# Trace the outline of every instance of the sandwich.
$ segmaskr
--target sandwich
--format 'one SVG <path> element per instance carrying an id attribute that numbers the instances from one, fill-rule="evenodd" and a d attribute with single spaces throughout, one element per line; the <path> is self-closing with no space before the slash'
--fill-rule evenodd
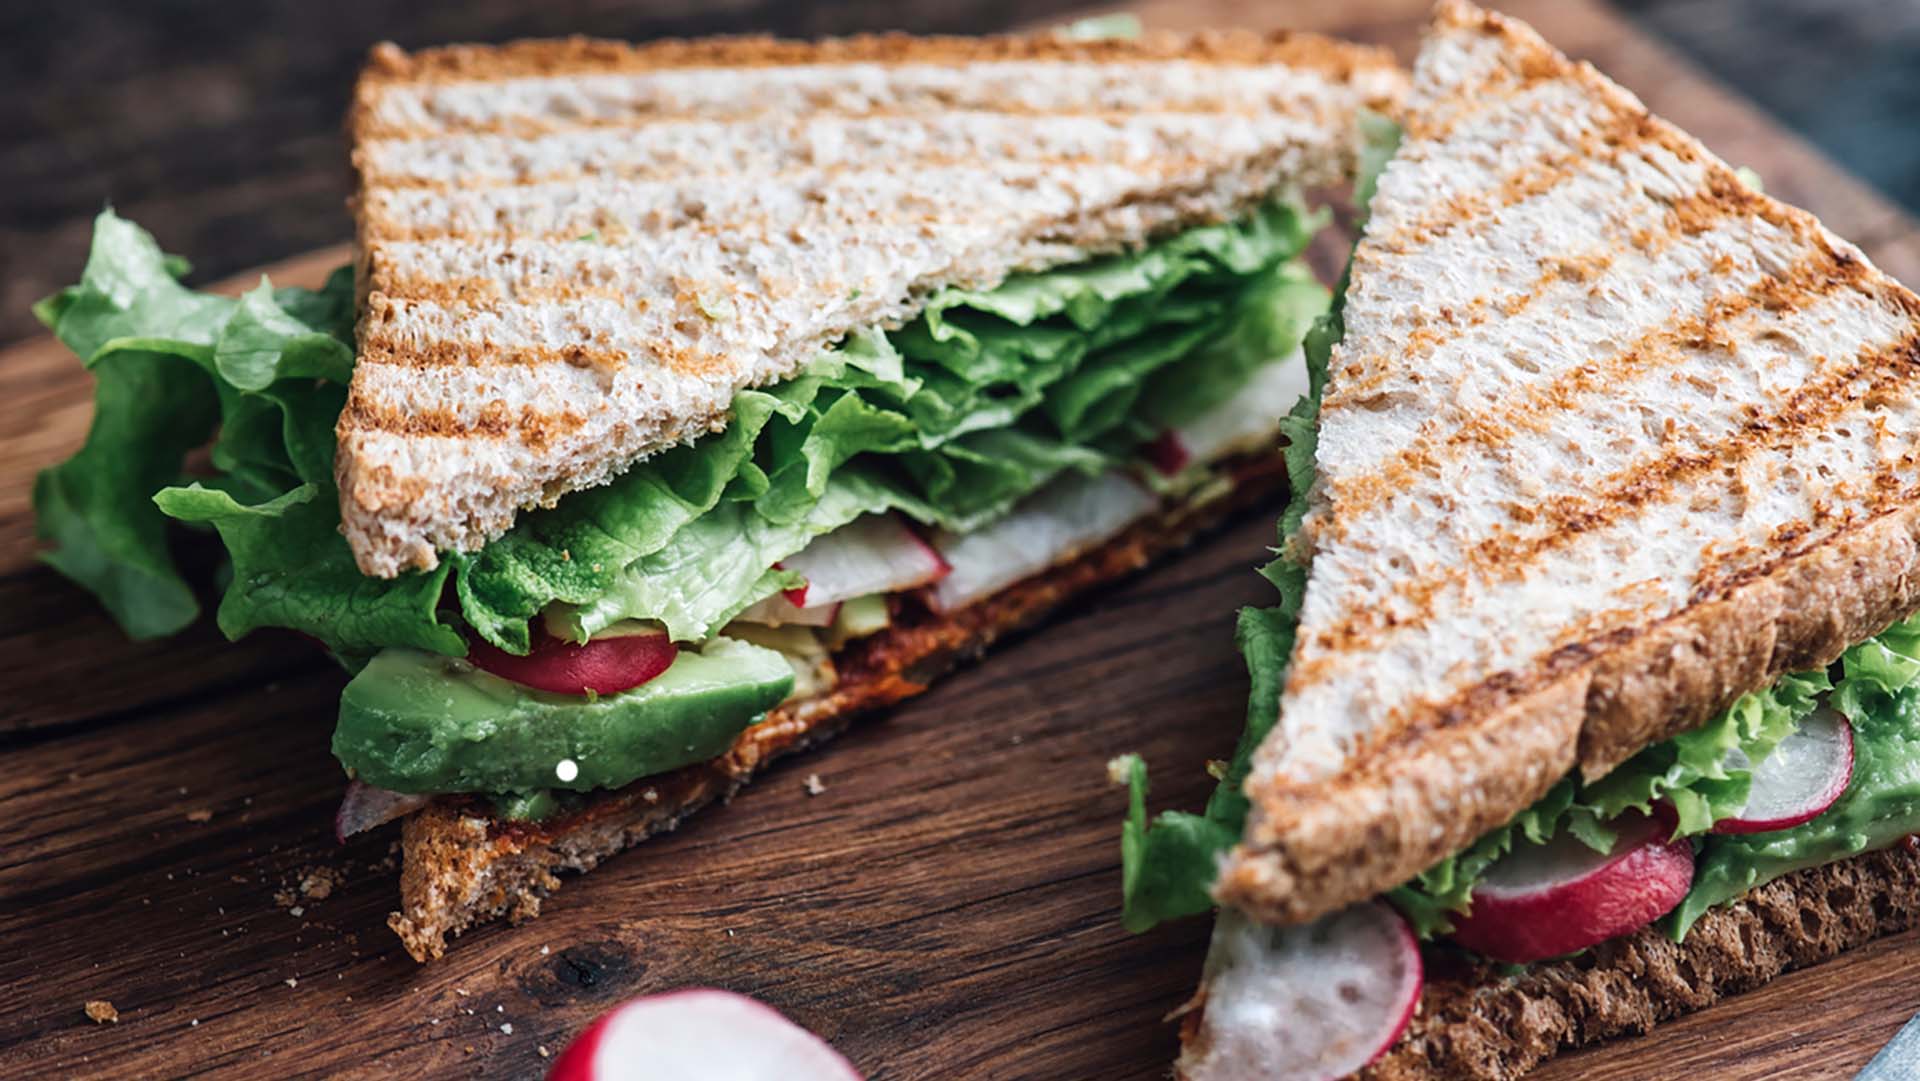
<path id="1" fill-rule="evenodd" d="M 1920 907 L 1920 565 L 1920 300 L 1803 211 L 1781 204 L 1588 65 L 1572 63 L 1519 22 L 1442 0 L 1419 54 L 1392 158 L 1360 191 L 1370 199 L 1338 300 L 1307 341 L 1312 395 L 1289 419 L 1294 489 L 1269 577 L 1282 599 L 1238 624 L 1253 684 L 1246 731 L 1205 813 L 1146 816 L 1144 764 L 1123 757 L 1113 769 L 1133 790 L 1123 841 L 1126 918 L 1134 928 L 1219 906 L 1199 992 L 1180 1010 L 1185 1078 L 1515 1078 L 1562 1049 L 1637 1031 L 1917 922 Z"/>
<path id="2" fill-rule="evenodd" d="M 313 639 L 348 671 L 331 748 L 349 779 L 337 826 L 342 836 L 402 819 L 401 904 L 390 923 L 415 959 L 440 956 L 450 936 L 491 917 L 529 918 L 556 884 L 733 791 L 774 758 L 828 738 L 856 713 L 903 699 L 996 638 L 1133 569 L 1281 485 L 1276 417 L 1305 384 L 1296 346 L 1328 296 L 1299 258 L 1326 214 L 1306 201 L 1351 177 L 1358 109 L 1392 104 L 1405 78 L 1382 53 L 1307 36 L 1233 34 L 1106 40 L 1054 33 L 983 39 L 868 37 L 809 44 L 735 38 L 635 46 L 578 40 L 371 53 L 350 109 L 356 256 L 318 291 L 261 286 L 233 300 L 183 287 L 183 266 L 134 225 L 104 212 L 83 280 L 37 309 L 98 379 L 95 419 L 83 449 L 37 479 L 34 502 L 52 566 L 94 592 L 132 636 L 167 635 L 196 618 L 196 597 L 169 551 L 169 522 L 216 534 L 227 557 L 217 621 L 229 637 L 279 627 Z"/>

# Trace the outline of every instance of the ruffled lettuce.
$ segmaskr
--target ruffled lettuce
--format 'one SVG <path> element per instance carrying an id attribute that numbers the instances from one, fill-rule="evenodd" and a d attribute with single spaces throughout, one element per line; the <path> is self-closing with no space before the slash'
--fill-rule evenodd
<path id="1" fill-rule="evenodd" d="M 1920 831 L 1920 616 L 1915 616 L 1848 650 L 1842 657 L 1829 704 L 1850 720 L 1854 735 L 1854 773 L 1847 792 L 1827 811 L 1803 825 L 1769 833 L 1707 837 L 1698 851 L 1693 887 L 1669 919 L 1669 932 L 1678 940 L 1702 914 L 1780 876 L 1895 844 Z"/>
<path id="2" fill-rule="evenodd" d="M 105 212 L 82 283 L 42 303 L 39 314 L 96 374 L 100 388 L 94 428 L 80 454 L 40 475 L 34 495 L 50 563 L 99 595 L 130 634 L 169 634 L 194 619 L 198 606 L 168 552 L 165 517 L 209 525 L 220 532 L 234 565 L 218 618 L 229 636 L 273 625 L 312 635 L 351 664 L 388 645 L 464 653 L 464 627 L 511 651 L 527 649 L 531 617 L 558 601 L 583 635 L 624 617 L 663 619 L 678 638 L 702 639 L 750 603 L 792 582 L 773 564 L 856 515 L 891 509 L 955 530 L 989 520 L 1063 471 L 1108 469 L 1163 424 L 1181 421 L 1234 392 L 1255 366 L 1291 352 L 1325 293 L 1292 261 L 1318 222 L 1278 202 L 1234 223 L 1194 229 L 1137 252 L 1010 280 L 992 291 L 945 290 L 906 328 L 850 337 L 792 381 L 739 393 L 726 431 L 648 459 L 610 483 L 531 514 L 479 553 L 448 558 L 436 571 L 383 580 L 360 576 L 338 529 L 332 431 L 351 371 L 352 286 L 344 270 L 319 291 L 260 288 L 237 300 L 200 294 L 179 284 L 185 265 L 164 255 L 144 231 Z M 183 476 L 190 454 L 212 438 L 207 472 Z"/>

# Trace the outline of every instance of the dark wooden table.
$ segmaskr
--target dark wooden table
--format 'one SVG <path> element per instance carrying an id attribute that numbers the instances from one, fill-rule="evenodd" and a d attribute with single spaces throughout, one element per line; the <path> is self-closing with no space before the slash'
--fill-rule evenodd
<path id="1" fill-rule="evenodd" d="M 329 828 L 340 779 L 326 747 L 341 677 L 289 638 L 265 634 L 230 646 L 205 626 L 167 643 L 127 644 L 87 598 L 33 562 L 27 493 L 33 471 L 70 451 L 86 427 L 88 386 L 72 360 L 42 341 L 0 353 L 0 1077 L 532 1077 L 585 1020 L 627 995 L 695 983 L 759 995 L 830 1039 L 874 1078 L 1160 1078 L 1175 1044 L 1160 1017 L 1193 986 L 1207 929 L 1200 920 L 1130 937 L 1116 925 L 1119 793 L 1107 787 L 1102 765 L 1114 752 L 1140 750 L 1155 765 L 1156 805 L 1197 806 L 1209 784 L 1202 764 L 1229 747 L 1244 708 L 1245 682 L 1230 636 L 1234 608 L 1268 599 L 1252 569 L 1273 537 L 1265 515 L 1241 522 L 1185 558 L 1107 592 L 889 716 L 862 724 L 825 751 L 779 766 L 736 800 L 566 886 L 531 925 L 481 929 L 428 968 L 413 965 L 382 925 L 396 898 L 390 837 L 334 845 Z M 1551 1079 L 1848 1077 L 1920 1004 L 1920 955 L 1904 935 L 1663 1029 L 1658 1036 L 1568 1057 L 1539 1075 Z M 1591 58 L 1732 159 L 1759 167 L 1774 192 L 1814 209 L 1896 274 L 1920 282 L 1920 231 L 1913 221 L 1590 0 L 1532 0 L 1509 5 L 1571 51 Z M 1424 0 L 1354 0 L 1315 8 L 1319 26 L 1410 49 Z M 1218 0 L 1153 0 L 1141 10 L 1151 24 L 1273 24 L 1273 9 Z M 337 248 L 294 261 L 275 276 L 310 280 L 343 257 Z M 121 1020 L 97 1026 L 81 1014 L 88 999 L 111 999 Z"/>

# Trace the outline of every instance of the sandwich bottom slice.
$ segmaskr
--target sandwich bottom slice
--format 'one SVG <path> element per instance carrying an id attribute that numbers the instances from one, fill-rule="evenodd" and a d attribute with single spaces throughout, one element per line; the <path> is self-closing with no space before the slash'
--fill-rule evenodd
<path id="1" fill-rule="evenodd" d="M 1920 614 L 1858 637 L 1828 666 L 1789 673 L 1676 736 L 1646 746 L 1601 777 L 1567 776 L 1514 818 L 1379 897 L 1299 927 L 1266 926 L 1232 908 L 1219 915 L 1200 991 L 1180 1012 L 1183 1049 L 1176 1073 L 1191 1080 L 1347 1075 L 1385 1079 L 1514 1079 L 1562 1049 L 1638 1031 L 1920 921 Z M 1344 279 L 1331 309 L 1306 337 L 1311 392 L 1287 420 L 1292 499 L 1280 522 L 1280 557 L 1262 572 L 1281 590 L 1279 606 L 1243 612 L 1238 633 L 1253 682 L 1246 729 L 1204 813 L 1146 814 L 1146 766 L 1131 755 L 1114 761 L 1111 772 L 1132 791 L 1122 837 L 1125 920 L 1131 930 L 1212 909 L 1221 856 L 1240 841 L 1250 806 L 1242 788 L 1256 750 L 1277 722 L 1312 556 L 1297 542 L 1314 484 L 1316 415 L 1346 303 Z M 1345 980 L 1330 964 L 1361 973 L 1338 1000 L 1325 990 Z M 1330 1054 L 1338 1066 L 1299 1058 L 1302 1045 Z M 1309 1031 L 1359 1025 L 1319 1044 Z M 1358 187 L 1363 207 L 1376 179 L 1368 175 Z M 1357 1018 L 1369 1008 L 1379 1014 L 1373 1027 Z"/>
<path id="2" fill-rule="evenodd" d="M 37 479 L 34 502 L 53 565 L 96 592 L 133 635 L 176 631 L 196 610 L 166 545 L 169 518 L 217 531 L 231 561 L 218 621 L 233 638 L 264 626 L 291 629 L 317 641 L 349 671 L 331 747 L 352 778 L 336 824 L 342 837 L 406 817 L 403 910 L 392 923 L 416 958 L 437 957 L 450 934 L 492 915 L 533 915 L 556 870 L 583 868 L 734 788 L 770 757 L 823 737 L 853 712 L 914 694 L 942 666 L 1174 544 L 1223 510 L 1278 486 L 1276 420 L 1306 389 L 1299 343 L 1329 298 L 1300 257 L 1323 218 L 1281 194 L 1232 220 L 1192 225 L 1135 249 L 1010 277 L 992 289 L 939 289 L 905 325 L 849 334 L 790 379 L 739 392 L 721 429 L 643 461 L 603 486 L 567 494 L 475 553 L 448 553 L 437 568 L 382 580 L 361 574 L 340 531 L 333 437 L 354 365 L 352 275 L 342 270 L 321 291 L 260 287 L 235 300 L 192 292 L 176 280 L 184 268 L 134 225 L 103 213 L 84 279 L 37 310 L 97 376 L 96 416 L 84 449 Z"/>

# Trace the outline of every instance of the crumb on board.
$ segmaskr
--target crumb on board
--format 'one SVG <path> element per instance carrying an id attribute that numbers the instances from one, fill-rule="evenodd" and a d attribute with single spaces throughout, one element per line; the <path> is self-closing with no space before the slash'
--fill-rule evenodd
<path id="1" fill-rule="evenodd" d="M 809 773 L 804 779 L 804 789 L 809 796 L 818 796 L 826 792 L 827 788 L 817 773 Z"/>
<path id="2" fill-rule="evenodd" d="M 323 865 L 312 868 L 305 872 L 299 884 L 299 891 L 304 897 L 314 900 L 325 900 L 341 884 L 342 874 L 335 868 Z"/>
<path id="3" fill-rule="evenodd" d="M 539 1056 L 544 1059 L 550 1057 L 551 1053 L 547 1047 L 543 1044 L 541 1045 L 537 1045 L 536 1049 Z"/>
<path id="4" fill-rule="evenodd" d="M 289 977 L 283 981 L 290 989 L 297 988 L 297 978 Z"/>
<path id="5" fill-rule="evenodd" d="M 187 813 L 186 817 L 187 821 L 194 823 L 205 823 L 210 821 L 212 817 L 212 812 L 210 809 L 200 808 Z"/>
<path id="6" fill-rule="evenodd" d="M 506 1035 L 511 1035 L 513 1032 L 513 1025 L 509 1022 L 504 1022 L 500 1024 L 499 1028 L 502 1033 Z"/>
<path id="7" fill-rule="evenodd" d="M 113 1004 L 107 1000 L 90 1000 L 84 1003 L 83 1009 L 86 1016 L 96 1024 L 115 1023 L 119 1020 L 119 1013 Z"/>

